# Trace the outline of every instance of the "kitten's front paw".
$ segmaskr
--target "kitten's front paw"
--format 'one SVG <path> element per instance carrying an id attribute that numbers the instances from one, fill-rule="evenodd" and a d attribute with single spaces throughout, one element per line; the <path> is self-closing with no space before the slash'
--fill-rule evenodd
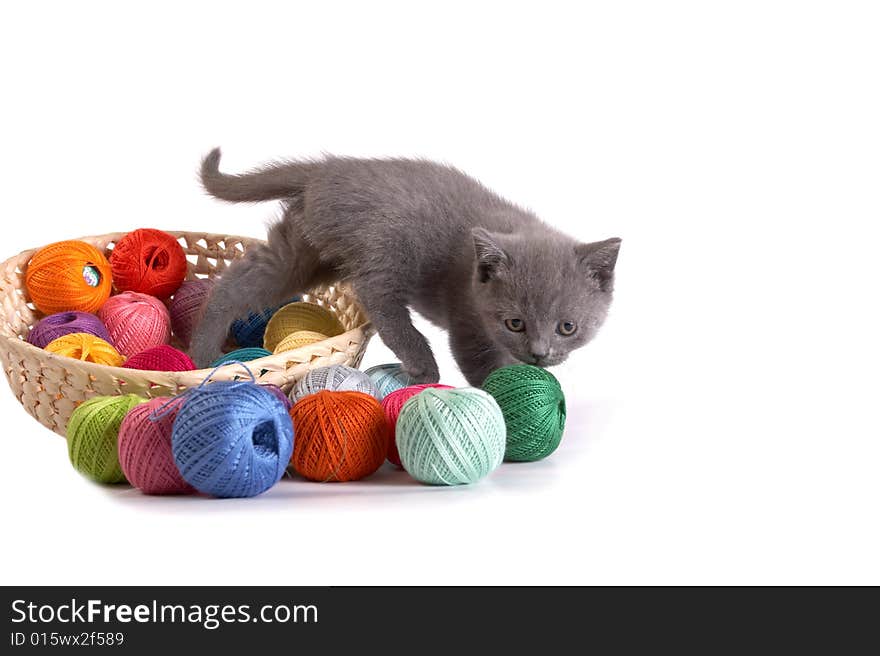
<path id="1" fill-rule="evenodd" d="M 440 378 L 438 366 L 433 362 L 428 364 L 404 365 L 404 370 L 410 377 L 413 385 L 420 384 L 431 384 L 438 383 Z"/>

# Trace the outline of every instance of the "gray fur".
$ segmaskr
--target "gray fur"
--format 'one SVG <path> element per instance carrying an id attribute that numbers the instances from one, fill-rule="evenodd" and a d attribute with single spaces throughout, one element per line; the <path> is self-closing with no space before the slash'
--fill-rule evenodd
<path id="1" fill-rule="evenodd" d="M 437 382 L 439 374 L 428 340 L 411 324 L 410 307 L 449 332 L 451 349 L 460 368 L 471 385 L 479 385 L 494 368 L 521 361 L 547 367 L 562 362 L 572 350 L 589 342 L 605 319 L 612 296 L 619 238 L 583 245 L 541 222 L 535 215 L 506 201 L 457 169 L 428 161 L 399 159 L 375 160 L 328 157 L 319 161 L 283 162 L 237 176 L 219 173 L 220 150 L 215 148 L 203 161 L 201 175 L 206 191 L 218 198 L 237 202 L 283 200 L 283 218 L 270 228 L 267 244 L 250 250 L 245 258 L 233 264 L 215 286 L 192 345 L 195 363 L 204 367 L 219 355 L 232 319 L 283 301 L 320 283 L 341 279 L 349 281 L 386 345 L 399 357 L 408 373 L 421 382 Z M 577 330 L 571 337 L 558 334 L 559 322 L 576 322 Z M 514 333 L 505 324 L 505 319 L 522 319 L 526 330 Z"/>

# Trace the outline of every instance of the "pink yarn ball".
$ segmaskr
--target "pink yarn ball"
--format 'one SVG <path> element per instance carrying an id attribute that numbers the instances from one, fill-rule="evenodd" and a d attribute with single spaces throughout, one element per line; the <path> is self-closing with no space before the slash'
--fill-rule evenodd
<path id="1" fill-rule="evenodd" d="M 172 330 L 174 334 L 186 348 L 188 348 L 201 311 L 209 296 L 213 287 L 213 280 L 194 280 L 184 282 L 174 295 L 168 305 L 170 313 Z"/>
<path id="2" fill-rule="evenodd" d="M 191 371 L 196 369 L 195 365 L 188 355 L 168 345 L 163 344 L 149 348 L 134 355 L 124 363 L 123 368 L 156 371 Z"/>
<path id="3" fill-rule="evenodd" d="M 424 384 L 408 386 L 394 391 L 386 395 L 381 402 L 384 411 L 391 431 L 391 437 L 387 457 L 388 461 L 397 466 L 402 466 L 396 442 L 396 426 L 398 417 L 403 406 L 409 399 L 426 389 L 453 389 L 450 385 L 439 384 Z"/>
<path id="4" fill-rule="evenodd" d="M 163 408 L 171 399 L 167 397 L 159 397 L 135 407 L 127 413 L 121 424 L 118 435 L 118 455 L 121 468 L 127 480 L 134 486 L 146 494 L 162 495 L 173 494 L 192 494 L 196 491 L 182 478 L 173 460 L 171 441 L 172 427 L 182 402 L 174 402 Z"/>
<path id="5" fill-rule="evenodd" d="M 107 328 L 113 344 L 121 354 L 130 357 L 153 346 L 169 343 L 171 335 L 170 315 L 164 304 L 158 298 L 135 292 L 124 292 L 108 299 L 98 312 L 98 316 Z"/>

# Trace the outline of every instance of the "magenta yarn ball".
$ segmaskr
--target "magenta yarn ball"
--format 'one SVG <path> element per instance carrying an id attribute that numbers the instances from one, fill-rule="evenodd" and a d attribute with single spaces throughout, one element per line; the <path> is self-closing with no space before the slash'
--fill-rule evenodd
<path id="1" fill-rule="evenodd" d="M 161 345 L 151 347 L 131 357 L 124 363 L 123 368 L 154 371 L 191 371 L 196 369 L 195 364 L 188 355 L 168 345 Z"/>
<path id="2" fill-rule="evenodd" d="M 96 315 L 77 311 L 57 313 L 47 316 L 34 325 L 26 338 L 29 343 L 40 348 L 45 348 L 50 342 L 59 337 L 74 333 L 85 333 L 93 335 L 111 343 L 110 337 L 106 328 Z"/>
<path id="3" fill-rule="evenodd" d="M 192 494 L 196 491 L 182 478 L 173 460 L 171 442 L 172 428 L 182 402 L 166 397 L 159 397 L 137 406 L 127 413 L 121 424 L 117 438 L 119 463 L 126 478 L 132 485 L 146 494 L 158 495 L 181 494 Z"/>
<path id="4" fill-rule="evenodd" d="M 180 340 L 184 347 L 188 348 L 201 311 L 207 301 L 213 287 L 213 281 L 207 280 L 185 281 L 173 296 L 168 305 L 170 314 L 173 334 Z"/>
<path id="5" fill-rule="evenodd" d="M 110 334 L 111 342 L 121 354 L 130 357 L 153 346 L 169 343 L 171 335 L 170 315 L 165 305 L 158 298 L 135 292 L 124 292 L 109 298 L 99 310 L 98 315 Z"/>

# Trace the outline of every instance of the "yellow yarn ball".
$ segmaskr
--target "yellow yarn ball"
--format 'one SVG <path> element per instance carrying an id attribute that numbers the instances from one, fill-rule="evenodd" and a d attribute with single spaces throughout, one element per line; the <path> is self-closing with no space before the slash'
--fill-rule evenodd
<path id="1" fill-rule="evenodd" d="M 88 362 L 110 366 L 121 366 L 125 360 L 123 356 L 118 353 L 114 347 L 103 339 L 87 333 L 72 333 L 57 338 L 46 345 L 45 350 L 55 354 Z"/>
<path id="2" fill-rule="evenodd" d="M 297 302 L 286 305 L 273 315 L 266 327 L 264 338 L 264 348 L 272 352 L 277 352 L 277 347 L 288 336 L 299 331 L 308 331 L 320 334 L 323 339 L 341 334 L 346 331 L 338 318 L 331 312 L 323 307 L 312 303 L 302 302 Z"/>
<path id="3" fill-rule="evenodd" d="M 275 348 L 274 353 L 277 354 L 285 351 L 289 351 L 329 338 L 325 335 L 317 332 L 306 330 L 301 330 L 290 334 L 281 341 Z"/>

